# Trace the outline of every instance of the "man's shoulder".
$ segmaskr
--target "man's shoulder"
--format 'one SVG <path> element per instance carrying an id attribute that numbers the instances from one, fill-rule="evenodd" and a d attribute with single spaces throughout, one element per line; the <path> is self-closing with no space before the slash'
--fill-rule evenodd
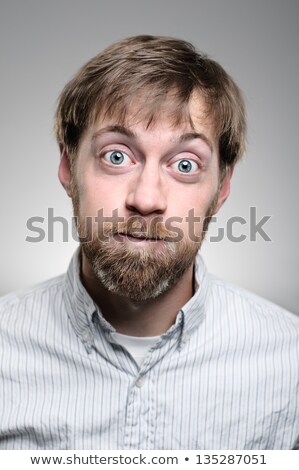
<path id="1" fill-rule="evenodd" d="M 212 293 L 221 300 L 222 309 L 227 311 L 231 315 L 246 316 L 249 321 L 250 318 L 273 322 L 282 322 L 294 326 L 299 330 L 299 316 L 276 304 L 246 289 L 223 280 L 213 275 L 210 275 Z"/>
<path id="2" fill-rule="evenodd" d="M 31 287 L 16 291 L 13 292 L 0 297 L 0 317 L 6 313 L 4 312 L 11 312 L 12 310 L 16 310 L 22 309 L 26 305 L 30 304 L 31 306 L 34 304 L 38 304 L 42 302 L 50 302 L 54 295 L 60 294 L 63 290 L 63 286 L 65 274 L 60 275 L 37 284 Z"/>

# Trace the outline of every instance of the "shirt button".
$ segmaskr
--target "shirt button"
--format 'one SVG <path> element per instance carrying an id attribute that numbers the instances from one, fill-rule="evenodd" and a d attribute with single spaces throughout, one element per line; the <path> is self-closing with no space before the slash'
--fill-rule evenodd
<path id="1" fill-rule="evenodd" d="M 136 386 L 140 388 L 144 385 L 145 381 L 145 377 L 143 375 L 142 377 L 138 378 L 135 383 Z"/>
<path id="2" fill-rule="evenodd" d="M 87 343 L 90 343 L 92 340 L 92 335 L 90 331 L 89 330 L 85 332 L 83 336 L 83 340 Z"/>
<path id="3" fill-rule="evenodd" d="M 181 342 L 182 342 L 183 345 L 185 345 L 189 342 L 190 338 L 190 335 L 189 334 L 185 334 Z"/>

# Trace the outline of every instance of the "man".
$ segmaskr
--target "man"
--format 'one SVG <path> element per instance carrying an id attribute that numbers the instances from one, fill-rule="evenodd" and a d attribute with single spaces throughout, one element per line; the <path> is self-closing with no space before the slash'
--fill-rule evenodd
<path id="1" fill-rule="evenodd" d="M 81 246 L 72 258 L 67 274 L 46 282 L 24 293 L 5 296 L 1 303 L 1 366 L 3 392 L 0 411 L 0 447 L 4 449 L 79 449 L 290 449 L 295 447 L 299 435 L 298 370 L 298 318 L 268 302 L 209 275 L 198 252 L 211 216 L 218 211 L 228 196 L 234 167 L 244 151 L 245 131 L 244 104 L 239 88 L 220 65 L 195 51 L 189 43 L 171 38 L 140 36 L 119 41 L 88 62 L 66 86 L 60 97 L 56 115 L 56 133 L 61 153 L 59 179 L 72 200 Z"/>

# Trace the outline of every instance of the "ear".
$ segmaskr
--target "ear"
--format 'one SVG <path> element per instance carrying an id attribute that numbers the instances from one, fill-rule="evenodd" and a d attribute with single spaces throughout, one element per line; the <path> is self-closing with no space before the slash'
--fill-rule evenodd
<path id="1" fill-rule="evenodd" d="M 218 200 L 214 210 L 214 214 L 216 214 L 219 210 L 228 197 L 230 193 L 230 183 L 233 172 L 233 167 L 229 167 L 226 171 L 226 173 L 223 179 L 219 193 L 218 198 Z"/>
<path id="2" fill-rule="evenodd" d="M 60 181 L 62 185 L 66 191 L 69 197 L 71 197 L 71 171 L 69 158 L 66 150 L 64 146 L 60 145 L 60 151 L 61 155 L 59 167 L 58 172 L 58 176 Z"/>

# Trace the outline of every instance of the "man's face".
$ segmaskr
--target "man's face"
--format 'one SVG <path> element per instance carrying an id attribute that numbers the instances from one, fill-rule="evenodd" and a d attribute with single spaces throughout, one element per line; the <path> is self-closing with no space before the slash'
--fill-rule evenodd
<path id="1" fill-rule="evenodd" d="M 73 199 L 74 213 L 78 218 L 77 226 L 83 252 L 97 278 L 110 291 L 140 301 L 155 298 L 176 284 L 188 268 L 192 269 L 193 262 L 204 236 L 203 228 L 204 218 L 216 212 L 228 195 L 230 174 L 226 177 L 220 189 L 219 180 L 219 157 L 211 123 L 204 116 L 203 101 L 197 96 L 191 100 L 189 108 L 194 128 L 188 122 L 174 127 L 169 119 L 160 118 L 147 129 L 143 121 L 139 122 L 128 116 L 125 126 L 118 126 L 115 120 L 98 120 L 84 135 L 80 144 L 72 179 L 63 154 L 59 177 Z"/>

